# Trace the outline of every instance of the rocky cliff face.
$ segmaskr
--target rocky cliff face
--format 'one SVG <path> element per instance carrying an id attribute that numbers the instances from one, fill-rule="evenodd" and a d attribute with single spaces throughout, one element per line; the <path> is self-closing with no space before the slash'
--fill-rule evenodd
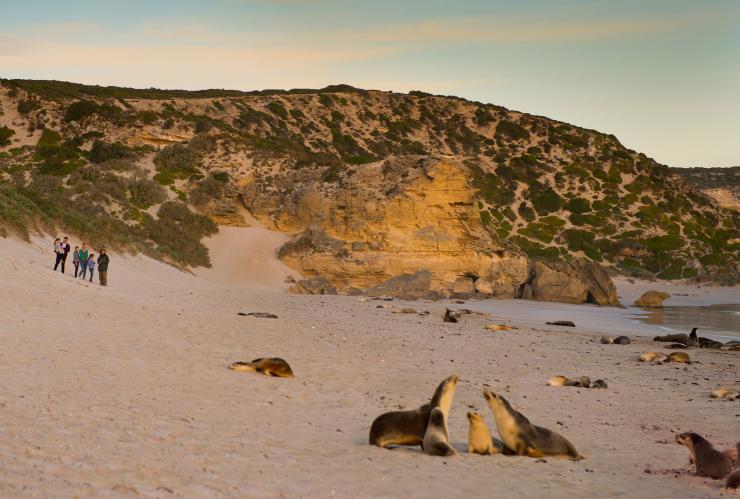
<path id="1" fill-rule="evenodd" d="M 183 241 L 182 236 L 211 230 L 196 216 L 199 211 L 221 224 L 245 225 L 244 209 L 266 226 L 295 236 L 280 252 L 281 259 L 307 276 L 326 277 L 319 289 L 370 289 L 395 276 L 431 271 L 430 291 L 547 298 L 565 282 L 569 300 L 610 302 L 610 291 L 595 283 L 604 277 L 595 270 L 563 262 L 595 262 L 615 272 L 672 279 L 689 278 L 733 282 L 740 276 L 738 218 L 668 169 L 639 153 L 624 148 L 615 137 L 497 106 L 413 92 L 408 95 L 338 86 L 317 91 L 305 90 L 246 93 L 217 91 L 195 93 L 91 87 L 55 82 L 4 81 L 0 93 L 0 129 L 9 137 L 0 148 L 0 172 L 8 187 L 0 192 L 26 219 L 68 224 L 81 233 L 90 228 L 66 211 L 70 204 L 99 219 L 125 244 L 190 265 L 207 263 L 194 237 Z M 15 227 L 29 224 L 0 210 L 0 221 Z"/>

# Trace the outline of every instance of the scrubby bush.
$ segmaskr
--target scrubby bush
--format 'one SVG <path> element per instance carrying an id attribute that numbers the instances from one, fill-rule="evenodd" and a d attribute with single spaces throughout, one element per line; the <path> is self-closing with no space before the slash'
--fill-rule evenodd
<path id="1" fill-rule="evenodd" d="M 496 136 L 508 138 L 515 140 L 524 140 L 529 139 L 530 135 L 528 130 L 515 122 L 507 120 L 502 120 L 497 124 L 496 131 Z"/>
<path id="2" fill-rule="evenodd" d="M 557 211 L 561 209 L 564 203 L 563 199 L 553 190 L 548 188 L 535 195 L 532 201 L 535 209 L 540 214 L 545 214 Z"/>
<path id="3" fill-rule="evenodd" d="M 154 123 L 158 120 L 159 116 L 155 111 L 146 110 L 139 113 L 139 117 L 143 123 L 149 125 Z"/>
<path id="4" fill-rule="evenodd" d="M 210 262 L 207 248 L 200 242 L 201 238 L 215 233 L 218 229 L 215 223 L 209 218 L 203 215 L 192 212 L 184 203 L 176 201 L 167 201 L 159 208 L 157 220 L 147 216 L 144 220 L 144 228 L 148 237 L 157 244 L 157 250 L 163 254 L 179 262 L 186 262 L 190 265 L 197 266 L 210 266 Z"/>
<path id="5" fill-rule="evenodd" d="M 41 107 L 40 101 L 35 99 L 30 99 L 26 100 L 20 101 L 17 107 L 17 111 L 22 115 L 26 115 L 35 110 Z"/>
<path id="6" fill-rule="evenodd" d="M 150 207 L 151 205 L 160 203 L 166 200 L 167 196 L 164 188 L 153 180 L 143 177 L 134 177 L 128 181 L 127 188 L 130 198 L 131 203 L 137 207 L 143 209 Z"/>
<path id="7" fill-rule="evenodd" d="M 80 100 L 69 105 L 66 110 L 63 118 L 65 122 L 78 122 L 94 114 L 98 111 L 99 107 L 95 102 L 84 100 Z"/>
<path id="8" fill-rule="evenodd" d="M 15 131 L 7 127 L 7 126 L 0 127 L 0 148 L 11 144 L 10 137 L 14 135 Z"/>
<path id="9" fill-rule="evenodd" d="M 286 109 L 282 103 L 278 101 L 271 101 L 266 107 L 275 115 L 284 120 L 288 118 L 288 113 Z"/>
<path id="10" fill-rule="evenodd" d="M 155 179 L 160 183 L 166 185 L 171 184 L 177 178 L 184 178 L 197 172 L 200 165 L 200 155 L 187 146 L 180 144 L 175 144 L 164 148 L 155 155 L 154 159 L 154 163 L 158 173 Z"/>
<path id="11" fill-rule="evenodd" d="M 131 148 L 119 142 L 109 143 L 99 140 L 95 140 L 88 155 L 90 161 L 97 163 L 101 163 L 112 160 L 116 160 L 132 158 L 135 154 Z"/>

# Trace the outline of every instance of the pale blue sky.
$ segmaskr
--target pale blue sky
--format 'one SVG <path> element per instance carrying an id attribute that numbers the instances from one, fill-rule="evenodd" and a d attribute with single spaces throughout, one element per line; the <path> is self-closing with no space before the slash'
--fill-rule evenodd
<path id="1" fill-rule="evenodd" d="M 317 87 L 344 82 L 360 87 L 407 91 L 415 89 L 460 96 L 554 118 L 617 135 L 623 143 L 671 166 L 727 166 L 740 164 L 740 0 L 621 0 L 586 1 L 532 0 L 506 1 L 376 0 L 372 2 L 347 0 L 145 0 L 34 1 L 0 0 L 0 76 L 67 80 L 88 83 L 161 88 L 230 88 L 247 90 L 267 88 Z"/>

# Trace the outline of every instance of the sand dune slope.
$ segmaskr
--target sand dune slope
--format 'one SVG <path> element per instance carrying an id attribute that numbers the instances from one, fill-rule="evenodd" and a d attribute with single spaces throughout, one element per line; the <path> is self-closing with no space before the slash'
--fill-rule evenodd
<path id="1" fill-rule="evenodd" d="M 354 298 L 298 296 L 217 283 L 141 257 L 112 256 L 108 289 L 53 273 L 48 240 L 36 246 L 0 238 L 0 497 L 420 497 L 702 497 L 719 492 L 722 482 L 688 476 L 688 452 L 673 441 L 676 431 L 698 431 L 724 449 L 739 439 L 738 404 L 708 399 L 710 389 L 737 381 L 737 355 L 725 352 L 691 351 L 698 363 L 686 366 L 640 364 L 634 358 L 652 344 L 600 345 L 594 332 L 564 332 L 530 319 L 510 320 L 519 330 L 493 333 L 482 328 L 491 319 L 468 315 L 458 324 L 443 323 L 440 318 L 446 304 L 411 303 L 432 313 L 426 317 L 376 308 L 377 302 L 358 302 Z M 472 407 L 481 411 L 495 435 L 494 424 L 480 394 L 481 382 L 493 385 L 534 422 L 565 434 L 587 458 L 580 462 L 487 456 L 431 457 L 414 450 L 385 450 L 366 445 L 370 422 L 381 412 L 423 404 L 440 380 L 454 371 L 462 375 L 449 419 L 451 442 L 464 451 L 468 424 L 464 414 Z M 296 379 L 281 379 L 228 371 L 229 362 L 279 355 L 291 362 Z M 606 391 L 545 387 L 546 379 L 554 375 L 606 377 L 610 387 Z M 279 319 L 258 319 L 236 315 L 241 311 L 274 311 Z"/>

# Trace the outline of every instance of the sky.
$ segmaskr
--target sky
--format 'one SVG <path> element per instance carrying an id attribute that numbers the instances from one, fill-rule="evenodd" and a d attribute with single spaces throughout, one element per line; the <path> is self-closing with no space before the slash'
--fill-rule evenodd
<path id="1" fill-rule="evenodd" d="M 402 91 L 418 90 L 462 97 L 556 119 L 616 135 L 623 144 L 670 166 L 740 166 L 740 0 L 372 0 L 32 0 L 0 0 L 0 77 L 65 80 L 90 84 L 187 89 L 220 88 L 247 90 L 270 88 L 317 88 L 342 82 L 363 88 Z"/>

